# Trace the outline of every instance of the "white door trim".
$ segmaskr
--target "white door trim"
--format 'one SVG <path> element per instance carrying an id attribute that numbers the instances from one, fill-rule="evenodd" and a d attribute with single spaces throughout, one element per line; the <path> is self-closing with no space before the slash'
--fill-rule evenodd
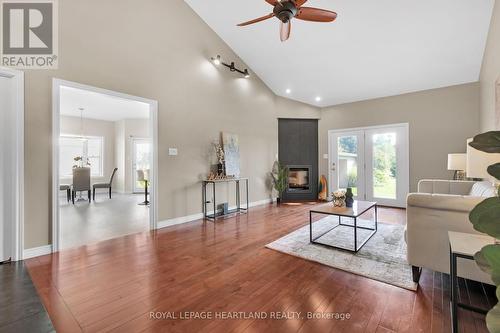
<path id="1" fill-rule="evenodd" d="M 52 252 L 56 252 L 60 250 L 61 241 L 60 226 L 59 201 L 59 146 L 60 124 L 60 86 L 76 88 L 89 91 L 108 95 L 120 98 L 127 99 L 149 104 L 150 108 L 149 127 L 152 143 L 152 153 L 153 157 L 151 174 L 153 182 L 150 191 L 150 229 L 155 230 L 158 226 L 158 101 L 114 91 L 83 84 L 59 79 L 53 77 L 52 88 L 52 134 L 53 138 L 52 147 Z"/>
<path id="2" fill-rule="evenodd" d="M 13 156 L 16 156 L 15 160 L 16 170 L 14 177 L 15 181 L 15 187 L 13 191 L 15 198 L 16 212 L 15 212 L 13 237 L 12 260 L 17 261 L 23 259 L 24 241 L 24 72 L 11 69 L 10 68 L 0 67 L 0 76 L 8 78 L 13 80 L 16 94 L 15 98 L 16 124 L 16 143 L 9 146 L 13 150 Z"/>
<path id="3" fill-rule="evenodd" d="M 388 124 L 371 126 L 328 130 L 328 180 L 330 192 L 331 194 L 332 175 L 331 168 L 333 161 L 333 157 L 331 143 L 333 135 L 337 133 L 350 132 L 361 131 L 365 131 L 388 128 L 395 127 L 404 127 L 406 135 L 405 140 L 406 148 L 402 155 L 403 164 L 407 166 L 405 170 L 406 175 L 404 177 L 407 181 L 405 182 L 403 187 L 406 191 L 406 193 L 409 193 L 410 170 L 409 157 L 410 152 L 409 149 L 409 123 L 396 123 L 394 124 Z M 397 207 L 405 207 L 405 203 L 398 203 Z"/>

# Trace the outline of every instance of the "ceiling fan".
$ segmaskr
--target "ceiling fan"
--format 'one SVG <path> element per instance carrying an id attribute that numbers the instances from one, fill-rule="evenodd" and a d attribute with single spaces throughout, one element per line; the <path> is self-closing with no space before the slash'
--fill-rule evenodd
<path id="1" fill-rule="evenodd" d="M 282 42 L 286 41 L 290 36 L 291 28 L 291 19 L 295 17 L 295 18 L 307 21 L 320 22 L 333 22 L 337 17 L 337 13 L 327 10 L 309 7 L 302 7 L 308 0 L 264 0 L 274 7 L 273 11 L 274 12 L 256 19 L 238 24 L 238 26 L 245 26 L 259 22 L 276 16 L 281 21 L 280 30 L 280 38 Z"/>

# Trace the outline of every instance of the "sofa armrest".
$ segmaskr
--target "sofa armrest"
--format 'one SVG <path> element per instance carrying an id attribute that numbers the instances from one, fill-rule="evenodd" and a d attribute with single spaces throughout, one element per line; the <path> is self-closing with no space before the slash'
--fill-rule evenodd
<path id="1" fill-rule="evenodd" d="M 459 212 L 469 212 L 479 203 L 486 198 L 459 195 L 441 194 L 417 193 L 410 193 L 407 198 L 407 208 L 416 207 L 440 210 L 454 211 Z"/>
<path id="2" fill-rule="evenodd" d="M 425 179 L 419 181 L 418 186 L 418 193 L 429 193 L 446 194 L 463 195 L 467 195 L 471 192 L 472 186 L 477 182 L 473 181 L 447 180 L 435 180 Z"/>

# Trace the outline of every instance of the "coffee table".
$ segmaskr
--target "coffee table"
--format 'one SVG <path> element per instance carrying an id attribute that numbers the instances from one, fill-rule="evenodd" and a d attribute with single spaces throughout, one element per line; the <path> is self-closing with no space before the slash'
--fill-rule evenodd
<path id="1" fill-rule="evenodd" d="M 309 214 L 310 234 L 310 242 L 312 243 L 353 252 L 358 252 L 369 239 L 376 233 L 378 220 L 377 217 L 377 203 L 375 202 L 363 201 L 355 200 L 352 208 L 342 207 L 334 207 L 332 203 L 327 203 L 316 207 L 310 210 Z M 353 248 L 348 248 L 329 243 L 325 243 L 317 240 L 330 233 L 340 226 L 347 227 L 351 227 L 353 231 Z M 313 229 L 313 225 L 317 222 L 313 222 L 313 214 L 317 214 L 333 216 L 338 216 L 338 221 L 333 221 L 335 225 L 317 236 L 314 236 Z M 373 219 L 374 224 L 373 228 L 359 225 L 358 217 L 371 210 L 375 211 Z M 361 242 L 358 242 L 358 230 L 361 229 L 371 231 Z M 348 218 L 353 220 L 353 224 L 343 223 L 342 218 Z"/>

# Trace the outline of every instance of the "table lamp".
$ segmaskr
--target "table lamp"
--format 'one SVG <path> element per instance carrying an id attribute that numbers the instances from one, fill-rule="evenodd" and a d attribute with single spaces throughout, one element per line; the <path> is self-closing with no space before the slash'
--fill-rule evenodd
<path id="1" fill-rule="evenodd" d="M 464 180 L 465 178 L 466 162 L 466 158 L 467 154 L 463 153 L 454 153 L 452 154 L 448 154 L 448 170 L 454 171 L 454 175 L 453 179 L 456 180 Z"/>
<path id="2" fill-rule="evenodd" d="M 494 183 L 495 181 L 494 177 L 488 174 L 487 169 L 491 164 L 500 163 L 500 153 L 486 153 L 476 149 L 470 146 L 469 143 L 473 140 L 468 138 L 467 143 L 467 148 L 466 169 L 467 177 L 472 178 L 480 178 L 490 180 Z"/>

